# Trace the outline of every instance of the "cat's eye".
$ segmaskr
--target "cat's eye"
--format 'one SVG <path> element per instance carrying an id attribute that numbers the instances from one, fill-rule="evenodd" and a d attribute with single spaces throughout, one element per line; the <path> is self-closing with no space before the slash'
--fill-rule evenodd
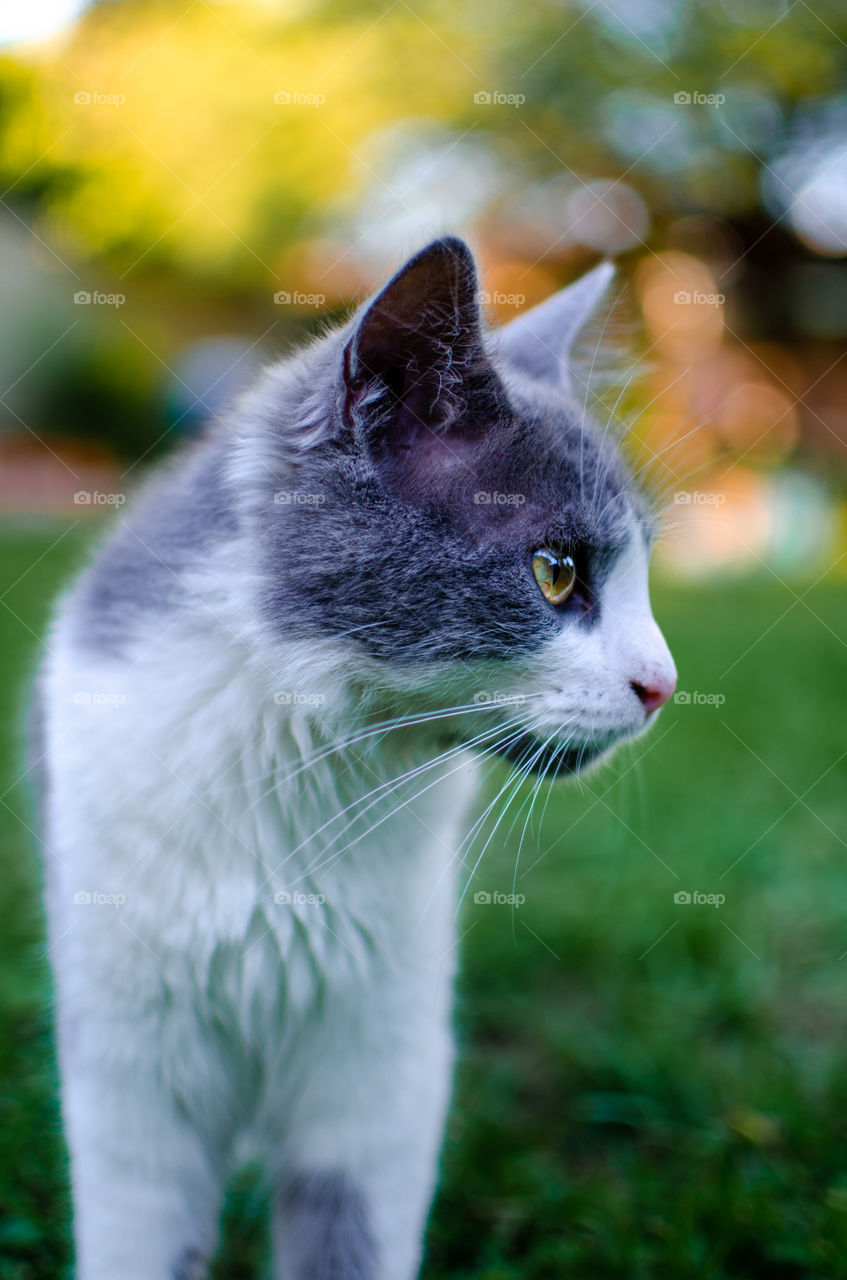
<path id="1" fill-rule="evenodd" d="M 576 567 L 573 558 L 563 550 L 544 548 L 532 553 L 532 569 L 537 582 L 545 598 L 553 605 L 558 605 L 564 602 L 571 593 L 577 581 Z"/>

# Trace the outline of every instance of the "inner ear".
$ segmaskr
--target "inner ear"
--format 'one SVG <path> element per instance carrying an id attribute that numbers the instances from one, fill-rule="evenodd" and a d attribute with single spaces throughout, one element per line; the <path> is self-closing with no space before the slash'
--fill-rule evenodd
<path id="1" fill-rule="evenodd" d="M 460 239 L 448 237 L 433 242 L 408 261 L 363 312 L 344 350 L 344 414 L 373 456 L 399 455 L 419 447 L 427 453 L 437 437 L 443 440 L 466 420 L 471 395 L 493 375 L 483 349 L 476 268 L 469 247 Z"/>
<path id="2" fill-rule="evenodd" d="M 602 305 L 614 278 L 615 268 L 610 262 L 604 262 L 570 285 L 499 330 L 498 336 L 501 352 L 519 368 L 534 377 L 559 385 L 573 395 L 574 389 L 571 365 L 573 349 L 580 333 Z"/>

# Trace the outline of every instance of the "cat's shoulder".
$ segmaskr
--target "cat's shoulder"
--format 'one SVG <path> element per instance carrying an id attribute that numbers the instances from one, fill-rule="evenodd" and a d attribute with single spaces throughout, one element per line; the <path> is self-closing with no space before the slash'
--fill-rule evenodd
<path id="1" fill-rule="evenodd" d="M 208 563 L 216 547 L 238 535 L 238 513 L 226 479 L 224 435 L 221 431 L 190 443 L 145 479 L 64 598 L 60 613 L 74 640 L 86 648 L 116 657 L 144 617 L 183 608 L 191 596 L 191 579 L 195 571 Z"/>

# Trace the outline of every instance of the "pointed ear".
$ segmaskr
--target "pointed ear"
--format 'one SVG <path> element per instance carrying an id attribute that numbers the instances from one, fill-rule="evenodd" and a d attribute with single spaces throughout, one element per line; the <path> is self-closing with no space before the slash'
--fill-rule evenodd
<path id="1" fill-rule="evenodd" d="M 512 362 L 530 375 L 561 385 L 570 393 L 573 389 L 569 368 L 572 350 L 578 335 L 600 305 L 615 275 L 615 266 L 605 261 L 572 284 L 516 319 L 499 331 L 502 352 Z"/>
<path id="2" fill-rule="evenodd" d="M 344 418 L 363 434 L 372 450 L 392 453 L 409 449 L 420 434 L 445 435 L 464 409 L 470 381 L 488 364 L 483 351 L 476 268 L 469 247 L 459 238 L 448 237 L 434 241 L 410 259 L 360 315 L 344 350 Z"/>

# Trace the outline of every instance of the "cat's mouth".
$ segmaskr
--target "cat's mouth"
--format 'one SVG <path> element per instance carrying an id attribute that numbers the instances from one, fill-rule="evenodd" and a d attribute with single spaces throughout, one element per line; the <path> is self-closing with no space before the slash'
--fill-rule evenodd
<path id="1" fill-rule="evenodd" d="M 613 745 L 613 741 L 568 744 L 564 749 L 561 743 L 547 743 L 527 731 L 494 748 L 496 754 L 512 763 L 519 771 L 552 779 L 577 774 L 599 758 Z"/>

